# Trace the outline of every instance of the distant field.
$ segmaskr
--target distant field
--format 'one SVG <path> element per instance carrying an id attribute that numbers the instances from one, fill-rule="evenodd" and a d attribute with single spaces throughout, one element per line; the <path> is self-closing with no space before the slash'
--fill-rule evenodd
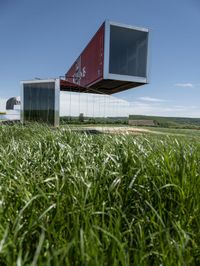
<path id="1" fill-rule="evenodd" d="M 131 120 L 136 120 L 134 121 L 140 120 L 149 121 L 147 120 L 154 121 L 155 125 L 159 126 L 157 127 L 170 128 L 192 128 L 199 128 L 200 130 L 200 118 L 196 118 L 178 117 L 169 117 L 153 116 L 135 115 L 130 115 L 129 118 Z"/>
<path id="2" fill-rule="evenodd" d="M 155 127 L 182 129 L 182 128 L 187 129 L 200 129 L 200 118 L 175 117 L 166 117 L 156 116 L 134 115 L 129 115 L 129 117 L 84 117 L 83 121 L 81 123 L 79 117 L 61 117 L 61 124 L 73 124 L 73 125 L 77 124 L 81 125 L 88 124 L 102 124 L 119 125 L 127 125 L 132 122 L 132 125 L 149 126 L 153 125 L 153 123 Z"/>
<path id="3" fill-rule="evenodd" d="M 12 126 L 0 125 L 0 265 L 155 265 L 200 265 L 200 141 L 199 130 L 168 130 L 149 128 L 154 133 L 146 132 L 135 134 L 88 134 L 63 127 L 53 130 L 44 126 L 35 125 L 23 127 L 19 125 Z"/>

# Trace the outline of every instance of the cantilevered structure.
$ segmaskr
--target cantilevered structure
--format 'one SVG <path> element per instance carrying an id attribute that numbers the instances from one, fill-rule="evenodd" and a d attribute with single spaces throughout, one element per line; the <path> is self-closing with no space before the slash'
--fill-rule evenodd
<path id="1" fill-rule="evenodd" d="M 105 21 L 97 32 L 66 74 L 65 76 L 68 81 L 75 83 L 84 87 L 95 89 L 97 93 L 102 93 L 111 94 L 148 83 L 148 56 L 149 30 L 145 28 L 141 28 L 107 21 Z"/>
<path id="2" fill-rule="evenodd" d="M 44 80 L 38 80 L 22 81 L 21 122 L 32 121 L 37 121 L 46 122 L 54 126 L 59 126 L 59 103 L 60 91 L 70 91 L 103 94 L 113 94 L 125 90 L 147 84 L 149 80 L 148 72 L 149 30 L 145 28 L 140 28 L 128 25 L 121 24 L 113 22 L 105 21 L 88 44 L 81 54 L 66 73 L 64 78 Z"/>

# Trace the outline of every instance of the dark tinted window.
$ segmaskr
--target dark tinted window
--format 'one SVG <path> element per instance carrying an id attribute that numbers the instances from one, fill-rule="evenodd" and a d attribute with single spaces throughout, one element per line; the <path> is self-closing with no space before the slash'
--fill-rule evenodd
<path id="1" fill-rule="evenodd" d="M 109 72 L 113 74 L 126 75 L 141 77 L 146 77 L 147 54 L 148 44 L 148 33 L 142 31 L 116 26 L 111 25 L 110 32 L 110 55 Z"/>
<path id="2" fill-rule="evenodd" d="M 24 84 L 24 121 L 33 121 L 42 122 L 54 125 L 55 103 L 55 83 L 53 82 L 50 82 L 46 83 L 36 83 Z"/>

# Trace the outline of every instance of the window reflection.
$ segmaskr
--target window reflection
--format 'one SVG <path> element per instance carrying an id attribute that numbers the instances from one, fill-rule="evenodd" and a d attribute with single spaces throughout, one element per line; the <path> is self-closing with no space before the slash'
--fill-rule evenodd
<path id="1" fill-rule="evenodd" d="M 46 123 L 53 125 L 54 125 L 55 109 L 55 83 L 53 82 L 49 82 L 45 83 L 34 83 L 24 84 L 24 122 L 29 121 L 34 121 Z"/>

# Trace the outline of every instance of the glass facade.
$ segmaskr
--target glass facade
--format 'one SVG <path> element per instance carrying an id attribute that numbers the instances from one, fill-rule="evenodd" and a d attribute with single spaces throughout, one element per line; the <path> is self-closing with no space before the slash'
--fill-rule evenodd
<path id="1" fill-rule="evenodd" d="M 111 25 L 110 30 L 110 56 L 109 69 L 109 73 L 114 74 L 122 75 L 126 75 L 140 77 L 147 77 L 147 61 L 148 39 L 148 32 L 127 28 Z"/>
<path id="2" fill-rule="evenodd" d="M 55 113 L 56 112 L 55 107 L 55 82 L 40 82 L 34 83 L 29 82 L 31 83 L 24 83 L 23 86 L 23 122 L 32 121 L 40 122 L 55 126 Z"/>

